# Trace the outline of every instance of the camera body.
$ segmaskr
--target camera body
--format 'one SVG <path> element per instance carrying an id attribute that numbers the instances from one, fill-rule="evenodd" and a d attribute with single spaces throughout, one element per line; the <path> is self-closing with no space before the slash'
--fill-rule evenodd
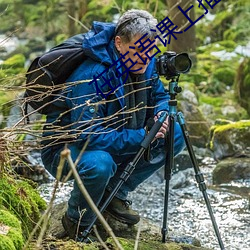
<path id="1" fill-rule="evenodd" d="M 192 65 L 192 62 L 190 58 L 187 53 L 183 53 L 177 54 L 173 51 L 168 51 L 161 55 L 156 59 L 156 65 L 157 73 L 160 75 L 165 76 L 167 80 L 173 79 L 174 78 L 178 76 L 182 73 L 188 73 Z"/>

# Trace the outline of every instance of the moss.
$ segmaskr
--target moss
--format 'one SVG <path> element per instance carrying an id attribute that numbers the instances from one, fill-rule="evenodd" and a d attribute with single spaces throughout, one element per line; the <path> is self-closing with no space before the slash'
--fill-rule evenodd
<path id="1" fill-rule="evenodd" d="M 2 69 L 9 69 L 11 67 L 20 68 L 24 67 L 25 62 L 25 58 L 23 54 L 17 54 L 13 56 L 4 61 L 4 63 L 2 65 Z"/>
<path id="2" fill-rule="evenodd" d="M 0 204 L 13 213 L 21 222 L 23 233 L 25 238 L 27 238 L 28 234 L 34 227 L 35 223 L 39 220 L 40 216 L 40 211 L 45 209 L 46 205 L 45 201 L 40 197 L 37 191 L 26 182 L 21 180 L 15 180 L 8 176 L 4 176 L 0 180 Z"/>
<path id="3" fill-rule="evenodd" d="M 138 249 L 141 250 L 153 250 L 151 249 L 158 250 L 197 250 L 201 249 L 205 250 L 207 248 L 198 247 L 191 245 L 187 244 L 177 243 L 172 242 L 162 243 L 161 241 L 149 240 L 139 240 Z M 134 248 L 135 242 L 133 239 L 129 239 L 119 238 L 118 239 L 124 250 L 133 250 Z M 110 237 L 107 241 L 109 243 L 113 245 L 113 241 Z"/>
<path id="4" fill-rule="evenodd" d="M 222 106 L 224 102 L 224 101 L 223 97 L 219 96 L 220 97 L 214 97 L 207 95 L 201 95 L 199 98 L 200 103 L 204 103 L 209 104 L 215 107 L 222 107 Z"/>
<path id="5" fill-rule="evenodd" d="M 9 212 L 5 210 L 1 209 L 0 212 L 0 221 L 6 225 L 17 229 L 20 230 L 21 230 L 21 224 L 19 220 L 13 215 Z"/>
<path id="6" fill-rule="evenodd" d="M 5 210 L 1 209 L 0 212 L 0 223 L 4 225 L 5 226 L 9 226 L 8 232 L 5 236 L 4 234 L 5 237 L 0 237 L 0 249 L 21 249 L 23 245 L 24 242 L 22 234 L 21 224 L 19 220 L 14 215 L 9 212 Z M 0 236 L 4 236 L 2 235 L 0 235 Z"/>
<path id="7" fill-rule="evenodd" d="M 12 240 L 6 235 L 1 235 L 0 233 L 0 249 L 5 250 L 16 250 L 16 249 Z"/>
<path id="8" fill-rule="evenodd" d="M 220 126 L 216 126 L 215 131 L 214 129 L 214 133 L 218 133 L 223 132 L 234 129 L 240 130 L 242 129 L 249 128 L 250 126 L 250 121 L 240 121 L 238 122 L 232 123 Z"/>
<path id="9" fill-rule="evenodd" d="M 217 69 L 216 69 L 213 74 L 213 78 L 229 86 L 232 86 L 234 82 L 235 75 L 236 75 L 234 70 L 227 67 L 222 67 Z"/>
<path id="10" fill-rule="evenodd" d="M 25 56 L 22 54 L 17 54 L 13 56 L 4 61 L 1 65 L 0 84 L 3 85 L 7 84 L 8 86 L 15 85 L 13 86 L 18 86 L 22 84 L 25 80 L 25 71 L 26 73 L 25 66 Z"/>
<path id="11" fill-rule="evenodd" d="M 219 45 L 225 48 L 226 51 L 230 52 L 234 51 L 237 45 L 237 43 L 232 40 L 225 40 L 218 42 Z"/>
<path id="12" fill-rule="evenodd" d="M 11 239 L 16 249 L 21 249 L 24 244 L 23 236 L 22 235 L 22 231 L 20 230 L 21 231 L 16 231 L 16 229 L 12 228 L 11 228 L 7 236 Z"/>

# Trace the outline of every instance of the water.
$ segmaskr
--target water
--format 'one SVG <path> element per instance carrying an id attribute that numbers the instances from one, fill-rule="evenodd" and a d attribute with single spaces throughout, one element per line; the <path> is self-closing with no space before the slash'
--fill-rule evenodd
<path id="1" fill-rule="evenodd" d="M 250 205 L 249 201 L 250 185 L 250 180 L 234 182 L 217 186 L 212 186 L 211 174 L 215 165 L 212 159 L 206 158 L 202 164 L 201 171 L 203 172 L 207 187 L 207 191 L 217 224 L 226 250 L 250 250 Z M 168 227 L 171 233 L 175 235 L 188 236 L 195 237 L 201 241 L 202 246 L 216 250 L 220 249 L 216 236 L 214 232 L 211 220 L 204 201 L 202 193 L 198 189 L 194 176 L 194 170 L 190 168 L 173 175 L 170 183 L 171 187 L 168 208 L 169 213 L 168 218 Z M 154 176 L 138 187 L 137 192 L 131 193 L 130 197 L 133 201 L 133 208 L 138 210 L 141 216 L 149 219 L 160 228 L 162 227 L 162 220 L 164 208 L 164 198 L 165 182 L 160 176 L 158 172 Z M 55 202 L 58 203 L 69 198 L 70 192 L 72 188 L 72 181 L 59 188 Z M 50 198 L 53 187 L 53 183 L 41 185 L 40 190 L 42 196 L 48 201 Z"/>

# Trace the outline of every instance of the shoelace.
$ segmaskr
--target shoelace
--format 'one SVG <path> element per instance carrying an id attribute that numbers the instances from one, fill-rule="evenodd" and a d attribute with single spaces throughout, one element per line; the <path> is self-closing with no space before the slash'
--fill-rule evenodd
<path id="1" fill-rule="evenodd" d="M 126 209 L 130 208 L 128 207 L 132 205 L 132 201 L 130 200 L 124 200 L 123 203 Z"/>

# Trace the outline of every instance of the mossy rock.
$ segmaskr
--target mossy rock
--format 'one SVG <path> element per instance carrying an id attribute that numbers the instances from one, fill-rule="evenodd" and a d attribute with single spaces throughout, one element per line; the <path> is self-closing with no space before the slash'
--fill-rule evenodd
<path id="1" fill-rule="evenodd" d="M 4 207 L 17 217 L 21 222 L 22 229 L 24 238 L 27 238 L 29 234 L 33 229 L 36 223 L 39 219 L 41 215 L 41 211 L 46 209 L 46 204 L 44 200 L 40 196 L 36 190 L 27 181 L 23 180 L 18 180 L 14 179 L 9 176 L 2 174 L 0 180 L 0 206 Z"/>
<path id="2" fill-rule="evenodd" d="M 234 122 L 224 125 L 216 125 L 211 127 L 210 134 L 211 137 L 210 142 L 210 148 L 214 153 L 214 157 L 217 159 L 221 159 L 232 156 L 236 156 L 241 155 L 250 156 L 248 151 L 247 151 L 250 146 L 250 120 L 244 120 L 242 121 Z"/>
<path id="3" fill-rule="evenodd" d="M 246 110 L 242 107 L 239 104 L 235 99 L 233 93 L 229 91 L 226 91 L 226 92 L 219 96 L 212 96 L 204 93 L 200 93 L 199 96 L 199 101 L 200 107 L 205 117 L 213 123 L 218 119 L 225 119 L 225 118 L 231 121 L 237 121 L 245 119 L 248 119 L 249 117 Z"/>
<path id="4" fill-rule="evenodd" d="M 242 157 L 244 158 L 233 158 L 229 157 L 219 162 L 216 166 L 213 172 L 213 183 L 216 184 L 227 183 L 233 180 L 245 179 L 249 179 L 250 177 L 250 158 Z"/>
<path id="5" fill-rule="evenodd" d="M 138 245 L 138 250 L 153 250 L 151 249 L 158 250 L 208 250 L 208 248 L 194 246 L 188 244 L 171 242 L 163 243 L 161 241 L 142 239 L 144 240 L 139 240 Z M 135 241 L 136 240 L 130 239 L 118 238 L 120 243 L 124 249 L 125 250 L 132 250 L 134 249 Z M 109 238 L 107 241 L 107 242 L 112 244 L 114 246 L 113 239 Z"/>
<path id="6" fill-rule="evenodd" d="M 21 249 L 24 243 L 24 240 L 22 234 L 21 224 L 17 217 L 12 214 L 8 211 L 3 209 L 0 209 L 0 249 L 9 250 L 17 250 Z"/>
<path id="7" fill-rule="evenodd" d="M 83 249 L 86 250 L 100 250 L 104 249 L 100 242 L 94 242 L 90 244 L 75 242 L 72 240 L 68 241 L 62 240 L 58 240 L 51 238 L 47 238 L 49 239 L 44 239 L 42 246 L 45 249 L 49 249 L 72 250 L 79 250 Z M 138 250 L 210 250 L 212 249 L 181 243 L 176 243 L 172 242 L 162 243 L 159 239 L 159 241 L 148 239 L 139 239 Z M 119 237 L 118 236 L 118 240 L 124 250 L 134 250 L 135 241 L 132 239 L 127 239 Z M 109 237 L 105 243 L 110 250 L 114 250 L 119 249 L 115 245 L 113 239 L 110 238 Z M 34 243 L 30 245 L 31 249 L 42 249 L 36 247 Z"/>

